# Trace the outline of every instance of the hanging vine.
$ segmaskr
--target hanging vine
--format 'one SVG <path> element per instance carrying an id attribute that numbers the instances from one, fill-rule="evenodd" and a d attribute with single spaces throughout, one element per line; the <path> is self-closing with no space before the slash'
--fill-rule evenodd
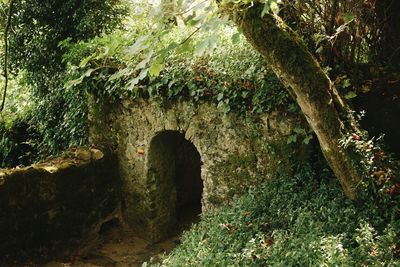
<path id="1" fill-rule="evenodd" d="M 10 0 L 9 3 L 8 15 L 7 22 L 5 27 L 4 36 L 4 65 L 3 67 L 5 82 L 3 93 L 2 102 L 1 106 L 0 111 L 3 111 L 4 108 L 7 91 L 8 85 L 8 39 L 8 33 L 11 28 L 12 9 L 13 9 L 14 0 Z"/>

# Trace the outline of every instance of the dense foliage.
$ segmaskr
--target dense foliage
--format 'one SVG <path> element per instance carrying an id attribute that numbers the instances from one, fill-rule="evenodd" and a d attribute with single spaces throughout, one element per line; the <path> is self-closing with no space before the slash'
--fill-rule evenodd
<path id="1" fill-rule="evenodd" d="M 40 136 L 35 130 L 30 127 L 28 117 L 22 117 L 24 118 L 19 118 L 13 121 L 11 125 L 6 125 L 5 121 L 0 121 L 0 168 L 5 168 L 10 166 L 27 165 L 31 163 L 33 158 L 34 159 L 38 157 L 38 150 L 35 146 L 35 141 L 39 140 Z M 31 144 L 30 140 L 34 140 Z"/>
<path id="2" fill-rule="evenodd" d="M 41 1 L 39 6 L 36 1 L 28 0 L 16 1 L 13 11 L 12 21 L 13 27 L 12 34 L 9 39 L 10 46 L 9 59 L 11 63 L 11 68 L 15 71 L 22 69 L 28 72 L 29 82 L 34 84 L 36 91 L 40 92 L 39 96 L 48 93 L 52 88 L 53 75 L 62 72 L 64 68 L 64 64 L 61 60 L 63 52 L 58 46 L 59 42 L 67 38 L 71 38 L 74 41 L 90 39 L 104 32 L 109 32 L 117 27 L 122 15 L 124 14 L 124 10 L 121 6 L 120 1 L 109 0 L 105 1 L 92 0 L 80 1 L 75 0 L 63 1 L 57 1 L 51 0 Z"/>
<path id="3" fill-rule="evenodd" d="M 38 157 L 31 157 L 32 160 L 58 153 L 70 146 L 82 145 L 87 143 L 86 95 L 84 91 L 72 90 L 67 91 L 63 89 L 66 65 L 62 60 L 63 50 L 58 44 L 67 38 L 72 42 L 90 39 L 102 33 L 110 32 L 120 25 L 121 20 L 126 13 L 126 7 L 118 0 L 99 1 L 95 0 L 79 1 L 56 1 L 50 0 L 38 3 L 35 1 L 24 0 L 15 2 L 12 11 L 12 29 L 8 37 L 9 47 L 8 56 L 11 73 L 11 79 L 18 83 L 19 95 L 28 95 L 31 101 L 29 112 L 22 111 L 23 115 L 10 116 L 16 120 L 15 124 L 20 124 L 19 120 L 23 121 L 26 127 L 37 134 L 31 136 L 27 134 L 19 143 L 31 143 L 38 151 Z M 6 153 L 9 149 L 4 148 L 1 156 L 3 160 L 2 165 L 11 165 L 26 164 L 26 161 L 8 161 Z M 3 117 L 8 127 L 2 127 L 3 137 L 11 129 L 12 119 L 6 115 Z M 6 13 L 8 6 L 6 2 L 0 4 L 1 12 Z M 13 102 L 12 97 L 18 94 L 8 94 L 7 101 Z M 2 17 L 0 24 L 2 29 L 5 22 Z M 18 106 L 12 104 L 7 104 L 8 108 Z"/>
<path id="4" fill-rule="evenodd" d="M 256 188 L 250 189 L 248 193 L 235 201 L 229 206 L 203 216 L 201 222 L 183 235 L 182 242 L 172 253 L 163 259 L 162 266 L 214 266 L 217 262 L 219 266 L 397 266 L 400 262 L 398 238 L 400 233 L 398 212 L 392 208 L 382 209 L 368 202 L 355 205 L 344 196 L 338 183 L 330 178 L 330 174 L 324 171 L 317 177 L 309 168 L 301 167 L 293 178 L 281 177 Z"/>
<path id="5" fill-rule="evenodd" d="M 189 100 L 194 103 L 204 100 L 213 101 L 226 112 L 233 111 L 243 115 L 247 113 L 257 113 L 282 109 L 291 106 L 290 111 L 297 111 L 296 106 L 276 76 L 266 67 L 262 58 L 239 37 L 234 40 L 230 39 L 232 28 L 219 29 L 221 38 L 220 42 L 215 44 L 214 49 L 205 55 L 199 56 L 193 56 L 188 50 L 196 48 L 189 45 L 176 53 L 169 53 L 166 57 L 163 69 L 158 75 L 135 80 L 135 75 L 141 75 L 135 66 L 139 64 L 145 64 L 151 59 L 147 55 L 144 59 L 136 54 L 132 55 L 135 45 L 126 45 L 138 42 L 135 31 L 130 34 L 117 32 L 111 35 L 72 45 L 67 42 L 63 44 L 70 50 L 64 56 L 65 60 L 71 63 L 69 67 L 69 73 L 70 81 L 66 83 L 66 88 L 86 88 L 96 95 L 106 97 L 156 98 L 165 101 L 181 99 Z M 176 30 L 164 37 L 165 39 L 174 40 L 182 39 L 186 36 Z M 192 38 L 191 42 L 196 42 L 206 37 L 201 36 Z M 136 84 L 131 84 L 134 79 Z"/>
<path id="6" fill-rule="evenodd" d="M 38 155 L 38 149 L 36 146 L 40 141 L 40 136 L 34 127 L 31 127 L 31 116 L 32 104 L 31 99 L 32 95 L 29 87 L 23 85 L 24 83 L 21 76 L 17 79 L 11 80 L 8 87 L 8 93 L 9 99 L 5 103 L 5 109 L 0 114 L 0 168 L 5 167 L 30 164 Z M 0 77 L 0 81 L 4 81 Z"/>

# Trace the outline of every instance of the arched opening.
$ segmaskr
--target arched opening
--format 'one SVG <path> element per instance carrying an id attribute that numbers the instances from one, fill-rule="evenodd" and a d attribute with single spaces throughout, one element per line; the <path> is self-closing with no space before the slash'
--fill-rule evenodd
<path id="1" fill-rule="evenodd" d="M 183 225 L 192 223 L 198 216 L 201 212 L 201 201 L 203 189 L 203 183 L 201 177 L 201 158 L 196 148 L 190 141 L 186 140 L 183 134 L 177 131 L 165 131 L 156 135 L 152 140 L 150 144 L 148 158 L 148 186 L 150 194 L 150 208 L 152 216 L 153 234 L 155 240 L 159 240 L 182 228 Z"/>

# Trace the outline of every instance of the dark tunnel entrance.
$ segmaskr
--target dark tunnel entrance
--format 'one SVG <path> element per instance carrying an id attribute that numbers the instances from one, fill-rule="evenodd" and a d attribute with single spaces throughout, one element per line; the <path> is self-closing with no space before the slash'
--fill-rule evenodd
<path id="1" fill-rule="evenodd" d="M 155 231 L 159 231 L 160 238 L 169 234 L 163 233 L 165 229 L 170 233 L 180 229 L 185 225 L 190 224 L 196 219 L 201 212 L 201 202 L 203 190 L 203 182 L 201 178 L 201 157 L 195 146 L 189 141 L 185 139 L 184 134 L 177 131 L 164 131 L 155 136 L 151 142 L 149 151 L 148 166 L 149 182 L 154 190 L 151 193 L 152 208 L 154 216 Z M 163 228 L 158 230 L 156 228 Z M 159 235 L 155 233 L 155 236 Z"/>

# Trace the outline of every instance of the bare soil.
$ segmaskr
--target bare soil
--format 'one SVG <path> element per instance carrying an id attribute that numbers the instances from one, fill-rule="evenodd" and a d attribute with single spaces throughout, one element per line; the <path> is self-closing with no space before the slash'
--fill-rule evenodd
<path id="1" fill-rule="evenodd" d="M 159 260 L 161 255 L 169 253 L 179 242 L 179 236 L 177 235 L 159 243 L 151 245 L 146 241 L 136 236 L 132 231 L 120 226 L 116 226 L 109 230 L 100 237 L 100 241 L 96 242 L 95 246 L 88 250 L 87 248 L 83 248 L 81 254 L 79 250 L 74 257 L 67 261 L 53 261 L 41 266 L 48 267 L 129 267 L 141 266 L 144 262 L 149 261 L 152 257 L 155 261 Z"/>
<path id="2" fill-rule="evenodd" d="M 50 262 L 41 264 L 35 263 L 35 258 L 28 262 L 9 265 L 6 267 L 95 267 L 133 267 L 142 266 L 143 262 L 147 262 L 152 258 L 152 262 L 158 262 L 161 256 L 170 252 L 180 243 L 180 236 L 182 232 L 164 241 L 152 245 L 148 242 L 140 238 L 133 232 L 118 222 L 109 226 L 106 230 L 99 234 L 99 238 L 88 242 L 80 248 L 62 259 L 55 259 Z"/>
<path id="3" fill-rule="evenodd" d="M 151 244 L 147 241 L 139 237 L 123 223 L 117 218 L 108 221 L 102 225 L 96 239 L 83 241 L 81 247 L 65 252 L 65 257 L 58 257 L 48 262 L 38 264 L 35 258 L 23 263 L 16 263 L 9 265 L 2 265 L 0 262 L 0 267 L 133 267 L 142 266 L 143 263 L 152 260 L 152 262 L 159 262 L 162 256 L 171 252 L 180 242 L 181 236 L 184 230 L 188 230 L 194 223 L 198 222 L 200 218 L 201 208 L 195 206 L 191 207 L 184 207 L 176 228 L 175 234 L 166 240 L 155 244 Z"/>

